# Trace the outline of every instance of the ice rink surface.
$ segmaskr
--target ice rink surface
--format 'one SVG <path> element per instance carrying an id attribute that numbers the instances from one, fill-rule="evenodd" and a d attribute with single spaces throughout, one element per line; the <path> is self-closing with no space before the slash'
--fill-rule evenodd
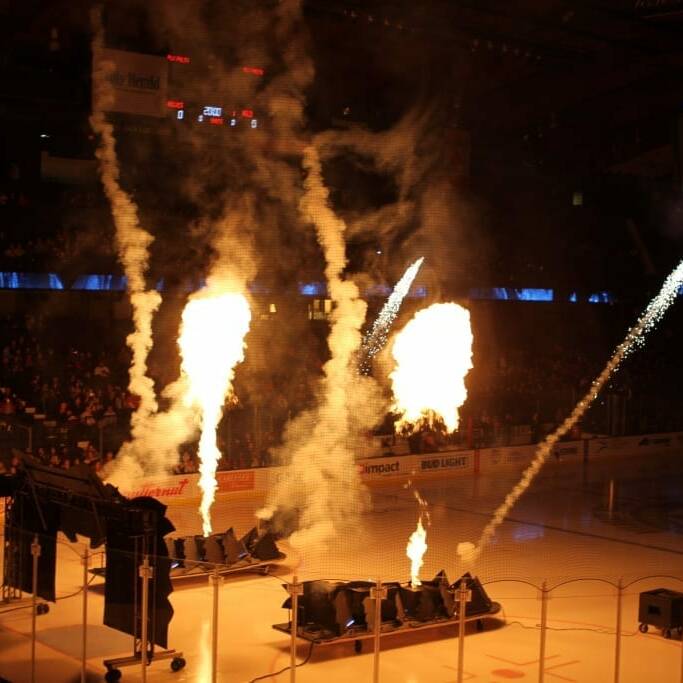
<path id="1" fill-rule="evenodd" d="M 489 620 L 483 633 L 468 625 L 464 662 L 464 680 L 491 683 L 513 680 L 538 681 L 540 588 L 544 580 L 550 592 L 544 681 L 601 683 L 614 680 L 614 654 L 618 580 L 627 585 L 622 602 L 621 681 L 669 683 L 681 681 L 683 654 L 678 636 L 668 640 L 655 628 L 644 634 L 638 632 L 637 610 L 639 592 L 660 587 L 683 591 L 683 558 L 683 453 L 656 456 L 548 463 L 504 523 L 474 569 L 492 599 L 503 604 L 502 618 Z M 302 555 L 282 543 L 287 559 L 268 576 L 248 574 L 226 578 L 219 591 L 219 681 L 247 682 L 261 675 L 267 681 L 289 681 L 289 672 L 271 676 L 289 663 L 289 639 L 271 626 L 287 620 L 287 611 L 280 607 L 287 596 L 280 579 L 305 578 L 407 580 L 410 572 L 404 548 L 420 513 L 412 491 L 400 485 L 385 484 L 370 491 L 370 510 L 363 515 L 359 526 L 319 553 Z M 427 551 L 421 577 L 427 579 L 443 568 L 453 582 L 466 569 L 457 561 L 457 543 L 476 540 L 493 511 L 517 481 L 520 470 L 511 469 L 497 475 L 438 479 L 419 483 L 419 493 L 429 504 L 431 523 L 427 530 Z M 37 681 L 60 683 L 80 680 L 82 593 L 82 569 L 76 547 L 59 544 L 57 578 L 59 600 L 38 620 Z M 209 682 L 212 592 L 205 576 L 176 583 L 171 599 L 176 613 L 170 625 L 169 646 L 183 651 L 188 666 L 178 673 L 170 673 L 167 662 L 157 662 L 148 669 L 148 681 Z M 402 683 L 455 683 L 457 674 L 457 627 L 449 626 L 382 639 L 381 680 Z M 372 641 L 365 641 L 363 652 L 357 655 L 351 642 L 314 647 L 308 662 L 297 670 L 297 681 L 332 683 L 372 679 Z M 24 608 L 0 614 L 0 675 L 13 683 L 30 680 L 30 612 Z M 102 680 L 104 658 L 127 655 L 131 648 L 130 637 L 102 626 L 103 583 L 97 578 L 89 589 L 88 648 L 89 680 Z M 253 514 L 262 501 L 247 499 L 216 502 L 213 527 L 217 532 L 233 526 L 239 536 L 253 526 Z M 201 531 L 194 503 L 169 507 L 168 515 L 182 535 Z M 123 681 L 141 681 L 139 667 L 123 669 Z M 300 661 L 309 654 L 309 645 L 299 644 Z"/>

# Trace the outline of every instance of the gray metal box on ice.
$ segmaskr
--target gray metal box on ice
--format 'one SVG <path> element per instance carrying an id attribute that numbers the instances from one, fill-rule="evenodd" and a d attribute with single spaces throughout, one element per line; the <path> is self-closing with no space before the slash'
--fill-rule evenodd
<path id="1" fill-rule="evenodd" d="M 643 632 L 648 629 L 642 627 L 653 626 L 659 628 L 666 632 L 672 629 L 681 629 L 683 625 L 683 593 L 663 588 L 653 590 L 641 592 L 639 598 L 639 607 L 638 618 Z"/>

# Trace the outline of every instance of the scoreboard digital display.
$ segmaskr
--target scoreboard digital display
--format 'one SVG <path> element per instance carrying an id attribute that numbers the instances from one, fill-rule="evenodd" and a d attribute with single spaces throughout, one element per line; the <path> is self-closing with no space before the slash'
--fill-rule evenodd
<path id="1" fill-rule="evenodd" d="M 209 92 L 206 101 L 189 101 L 183 96 L 187 79 L 201 80 L 203 68 L 193 59 L 185 55 L 167 54 L 170 69 L 169 90 L 169 98 L 166 103 L 170 118 L 182 125 L 204 125 L 212 127 L 223 127 L 233 129 L 259 129 L 259 120 L 254 109 L 248 106 L 249 102 L 229 102 L 211 101 Z M 256 83 L 266 74 L 262 67 L 245 65 L 237 68 L 244 74 L 246 79 L 251 79 Z"/>
<path id="2" fill-rule="evenodd" d="M 198 124 L 207 124 L 217 126 L 225 125 L 231 128 L 246 128 L 255 129 L 259 127 L 259 122 L 252 109 L 233 110 L 229 112 L 223 107 L 215 105 L 203 105 L 195 106 L 181 100 L 168 100 L 167 105 L 172 117 L 177 121 L 192 121 Z"/>

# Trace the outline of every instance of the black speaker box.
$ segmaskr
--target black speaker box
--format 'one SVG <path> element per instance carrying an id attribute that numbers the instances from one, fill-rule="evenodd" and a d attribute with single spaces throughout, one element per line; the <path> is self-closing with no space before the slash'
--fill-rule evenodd
<path id="1" fill-rule="evenodd" d="M 221 535 L 213 534 L 204 538 L 204 560 L 209 563 L 216 564 L 225 564 L 225 554 Z"/>
<path id="2" fill-rule="evenodd" d="M 490 611 L 492 606 L 492 602 L 477 577 L 472 577 L 468 571 L 459 579 L 450 586 L 450 589 L 453 594 L 455 602 L 455 609 L 457 613 L 458 597 L 458 591 L 462 581 L 465 581 L 465 585 L 471 592 L 471 596 L 467 603 L 465 612 L 466 616 L 471 616 L 485 613 Z"/>
<path id="3" fill-rule="evenodd" d="M 249 554 L 243 542 L 236 539 L 233 529 L 229 528 L 223 536 L 223 545 L 225 553 L 225 562 L 229 565 L 233 564 L 247 557 Z"/>

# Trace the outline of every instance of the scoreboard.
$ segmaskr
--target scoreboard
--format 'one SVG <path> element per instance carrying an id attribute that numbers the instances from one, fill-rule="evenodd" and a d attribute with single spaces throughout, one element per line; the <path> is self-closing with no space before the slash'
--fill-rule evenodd
<path id="1" fill-rule="evenodd" d="M 169 54 L 165 57 L 169 63 L 169 81 L 168 92 L 169 98 L 166 103 L 169 117 L 180 125 L 191 125 L 213 127 L 222 127 L 233 130 L 254 130 L 259 128 L 260 122 L 256 113 L 248 102 L 224 101 L 189 101 L 183 96 L 184 84 L 190 75 L 187 71 L 192 62 L 192 57 L 185 55 Z M 265 74 L 264 69 L 256 66 L 243 66 L 239 68 L 246 79 L 261 79 Z M 246 90 L 254 91 L 256 83 Z"/>

